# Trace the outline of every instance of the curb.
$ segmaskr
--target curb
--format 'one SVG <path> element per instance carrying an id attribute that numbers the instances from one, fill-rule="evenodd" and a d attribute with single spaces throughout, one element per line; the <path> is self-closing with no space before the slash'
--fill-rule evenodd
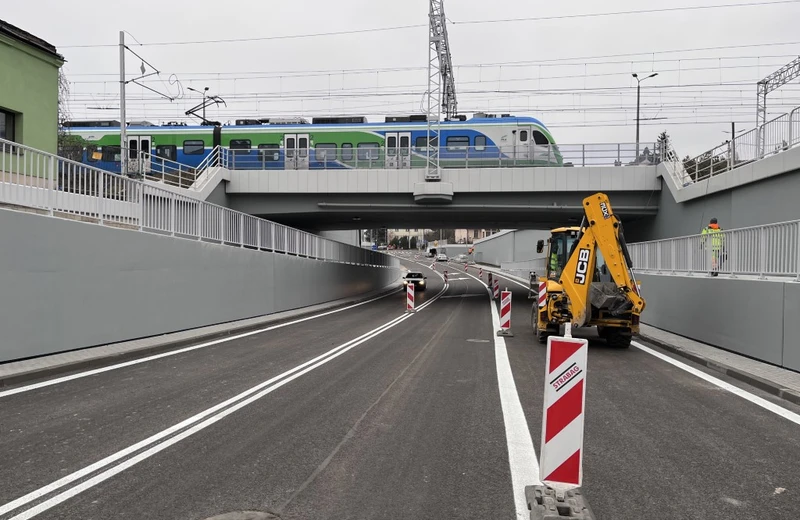
<path id="1" fill-rule="evenodd" d="M 775 396 L 800 406 L 800 394 L 790 389 L 784 388 L 779 384 L 734 367 L 708 359 L 704 357 L 644 334 L 640 334 L 639 337 L 666 350 L 713 370 L 729 376 Z"/>
<path id="2" fill-rule="evenodd" d="M 176 340 L 170 340 L 144 347 L 127 351 L 102 355 L 92 358 L 67 362 L 49 367 L 35 368 L 22 372 L 0 378 L 0 389 L 16 384 L 44 379 L 56 375 L 62 375 L 87 369 L 98 368 L 134 359 L 189 346 L 193 344 L 218 339 L 243 333 L 274 325 L 319 313 L 326 312 L 397 292 L 399 288 L 390 288 L 385 288 L 346 302 L 338 303 L 333 303 L 329 306 L 305 311 L 301 309 L 293 309 L 298 313 L 273 319 L 268 318 L 261 322 L 238 326 L 234 325 L 227 329 Z M 287 312 L 292 313 L 292 309 L 281 313 Z"/>

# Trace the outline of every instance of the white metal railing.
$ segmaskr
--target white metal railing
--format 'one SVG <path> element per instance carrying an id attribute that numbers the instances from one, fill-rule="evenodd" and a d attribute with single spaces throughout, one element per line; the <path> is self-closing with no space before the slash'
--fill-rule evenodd
<path id="1" fill-rule="evenodd" d="M 102 170 L 0 138 L 0 205 L 35 208 L 53 216 L 76 216 L 102 225 L 123 226 L 143 231 L 264 251 L 282 253 L 326 261 L 381 267 L 399 267 L 399 261 L 392 256 L 320 237 L 309 233 L 179 194 L 145 182 Z"/>
<path id="2" fill-rule="evenodd" d="M 422 169 L 427 167 L 426 149 L 409 145 L 404 148 L 391 148 L 377 144 L 367 147 L 330 147 L 318 142 L 314 147 L 299 149 L 288 149 L 281 147 L 239 149 L 215 148 L 196 170 L 202 172 L 211 166 L 218 165 L 230 170 L 269 170 L 374 168 L 379 169 Z M 570 167 L 653 165 L 661 162 L 655 143 L 641 143 L 638 161 L 635 143 L 609 143 L 605 144 L 578 144 L 538 145 L 534 144 L 494 146 L 443 146 L 439 151 L 440 162 L 443 168 L 499 168 L 533 166 L 565 166 Z"/>
<path id="3" fill-rule="evenodd" d="M 694 182 L 727 172 L 732 169 L 789 149 L 800 142 L 800 106 L 791 111 L 775 118 L 758 127 L 743 133 L 691 159 L 684 161 L 684 167 L 689 177 L 690 182 Z"/>
<path id="4" fill-rule="evenodd" d="M 734 276 L 756 276 L 760 278 L 774 277 L 789 278 L 800 282 L 800 220 L 723 231 L 715 234 L 702 234 L 630 244 L 629 249 L 634 268 L 638 272 L 649 272 L 659 274 L 688 274 L 717 272 Z"/>

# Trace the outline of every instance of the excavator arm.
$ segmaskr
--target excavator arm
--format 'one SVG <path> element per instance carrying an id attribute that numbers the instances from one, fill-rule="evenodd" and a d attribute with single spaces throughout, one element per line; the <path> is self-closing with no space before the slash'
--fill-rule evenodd
<path id="1" fill-rule="evenodd" d="M 568 300 L 572 324 L 577 327 L 584 326 L 589 318 L 592 287 L 597 264 L 597 251 L 601 253 L 612 280 L 616 287 L 611 296 L 618 300 L 623 300 L 632 315 L 638 317 L 644 309 L 646 303 L 639 294 L 639 290 L 631 270 L 632 264 L 625 241 L 621 222 L 614 214 L 607 196 L 601 192 L 584 199 L 583 206 L 585 215 L 580 234 L 561 274 L 559 282 Z"/>

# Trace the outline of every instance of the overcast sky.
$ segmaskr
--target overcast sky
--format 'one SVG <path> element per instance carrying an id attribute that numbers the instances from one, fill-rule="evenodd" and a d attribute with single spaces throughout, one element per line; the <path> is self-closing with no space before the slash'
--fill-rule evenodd
<path id="1" fill-rule="evenodd" d="M 199 95 L 186 89 L 210 87 L 209 93 L 225 98 L 227 107 L 209 109 L 209 117 L 225 122 L 239 117 L 342 114 L 361 115 L 380 121 L 385 114 L 419 113 L 427 86 L 427 0 L 243 0 L 226 2 L 201 0 L 175 2 L 143 0 L 137 2 L 28 0 L 17 2 L 3 0 L 2 18 L 54 44 L 67 60 L 64 70 L 71 83 L 70 111 L 75 119 L 119 119 L 119 30 L 125 30 L 132 50 L 161 71 L 160 77 L 144 79 L 145 84 L 178 100 L 170 101 L 131 83 L 128 88 L 128 119 L 158 122 L 187 119 L 183 112 L 200 101 Z M 744 0 L 621 1 L 445 0 L 460 112 L 491 111 L 538 117 L 551 129 L 559 143 L 631 143 L 635 141 L 636 83 L 630 73 L 660 73 L 642 83 L 641 141 L 654 141 L 659 132 L 667 129 L 680 155 L 695 155 L 725 140 L 732 120 L 741 130 L 755 125 L 756 82 L 800 54 L 796 24 L 800 16 L 800 2 L 726 8 L 568 18 L 564 15 L 749 3 Z M 800 86 L 788 85 L 769 95 L 770 114 L 779 115 L 800 104 Z M 128 80 L 137 74 L 142 60 L 127 52 Z M 408 26 L 409 28 L 320 37 L 323 33 Z M 161 43 L 262 38 L 255 41 L 151 45 Z M 518 21 L 522 18 L 555 17 L 559 19 Z"/>

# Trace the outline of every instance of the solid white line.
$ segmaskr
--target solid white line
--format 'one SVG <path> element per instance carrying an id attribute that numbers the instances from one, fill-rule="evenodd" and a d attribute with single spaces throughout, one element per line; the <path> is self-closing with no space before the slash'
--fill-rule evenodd
<path id="1" fill-rule="evenodd" d="M 511 478 L 517 518 L 527 520 L 530 515 L 524 491 L 526 486 L 542 484 L 539 473 L 539 464 L 531 435 L 514 380 L 504 337 L 494 335 L 500 328 L 499 312 L 493 300 L 490 300 L 498 383 L 505 428 Z M 467 272 L 464 273 L 484 285 L 491 299 L 491 290 L 483 281 Z"/>
<path id="2" fill-rule="evenodd" d="M 800 425 L 800 415 L 740 388 L 715 377 L 664 354 L 654 350 L 638 342 L 634 341 L 630 343 L 637 348 L 662 360 L 710 383 L 732 393 L 796 424 Z"/>
<path id="3" fill-rule="evenodd" d="M 175 443 L 203 429 L 224 417 L 266 395 L 287 383 L 334 359 L 340 355 L 392 328 L 416 314 L 404 314 L 358 337 L 332 349 L 310 360 L 266 381 L 146 439 L 52 483 L 4 505 L 0 506 L 0 516 L 35 500 L 117 461 L 182 429 L 194 424 L 194 426 L 163 442 L 152 446 L 147 450 L 44 502 L 16 516 L 11 520 L 30 518 L 78 494 L 166 448 Z M 444 293 L 444 289 L 418 309 L 418 311 L 432 304 Z M 211 415 L 224 408 L 226 409 L 215 415 Z"/>
<path id="4" fill-rule="evenodd" d="M 93 375 L 171 356 L 239 339 L 261 333 L 287 327 L 347 310 L 376 301 L 394 294 L 394 291 L 384 295 L 346 307 L 271 326 L 264 328 L 187 347 L 120 363 L 36 383 L 0 392 L 0 398 L 25 392 Z"/>

